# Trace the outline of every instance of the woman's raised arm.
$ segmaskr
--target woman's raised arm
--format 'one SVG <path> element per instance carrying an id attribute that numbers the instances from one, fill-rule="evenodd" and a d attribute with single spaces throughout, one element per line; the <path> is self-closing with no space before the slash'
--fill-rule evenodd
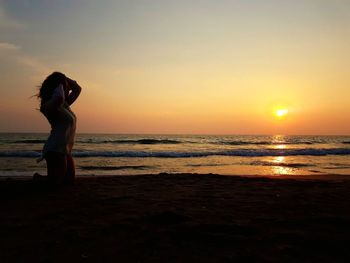
<path id="1" fill-rule="evenodd" d="M 73 104 L 75 101 L 79 96 L 81 92 L 81 88 L 76 81 L 73 80 L 69 78 L 67 78 L 68 85 L 71 91 L 68 96 L 67 95 L 66 101 L 68 104 L 69 105 Z"/>

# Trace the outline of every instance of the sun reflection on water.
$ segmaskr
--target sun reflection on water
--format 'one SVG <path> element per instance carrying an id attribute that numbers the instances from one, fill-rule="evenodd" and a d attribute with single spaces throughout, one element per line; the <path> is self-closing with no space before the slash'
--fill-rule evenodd
<path id="1" fill-rule="evenodd" d="M 285 161 L 285 157 L 283 156 L 276 156 L 278 157 L 273 157 L 272 161 L 275 165 L 271 167 L 272 171 L 272 174 L 275 176 L 286 175 L 290 175 L 295 174 L 295 171 L 291 167 L 287 167 Z"/>
<path id="2" fill-rule="evenodd" d="M 285 149 L 288 147 L 284 144 L 279 144 L 281 145 L 275 145 L 274 148 L 277 149 Z"/>
<path id="3" fill-rule="evenodd" d="M 276 135 L 272 137 L 272 144 L 274 149 L 286 149 L 287 147 L 286 143 L 286 139 L 285 136 L 281 135 Z"/>
<path id="4" fill-rule="evenodd" d="M 278 163 L 276 164 L 280 163 L 283 163 L 285 161 L 285 157 L 283 156 L 276 156 L 278 157 L 274 157 L 272 161 L 274 163 Z"/>
<path id="5" fill-rule="evenodd" d="M 281 144 L 285 143 L 285 139 L 286 139 L 284 135 L 275 135 L 273 136 L 272 137 L 272 141 L 273 143 L 278 144 L 280 143 Z"/>

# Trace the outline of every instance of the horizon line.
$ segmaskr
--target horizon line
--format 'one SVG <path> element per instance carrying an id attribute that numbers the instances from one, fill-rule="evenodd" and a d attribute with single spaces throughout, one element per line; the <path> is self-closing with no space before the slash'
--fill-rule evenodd
<path id="1" fill-rule="evenodd" d="M 181 136 L 185 135 L 198 136 L 338 136 L 345 137 L 350 136 L 350 134 L 267 134 L 261 133 L 263 134 L 256 133 L 258 134 L 249 134 L 227 133 L 222 133 L 218 134 L 212 133 L 115 133 L 105 132 L 107 133 L 101 132 L 78 132 L 75 134 L 80 135 L 155 135 L 159 136 L 163 135 L 174 136 Z M 39 131 L 33 132 L 28 131 L 22 132 L 4 131 L 0 131 L 0 134 L 48 134 L 51 132 L 37 132 Z"/>

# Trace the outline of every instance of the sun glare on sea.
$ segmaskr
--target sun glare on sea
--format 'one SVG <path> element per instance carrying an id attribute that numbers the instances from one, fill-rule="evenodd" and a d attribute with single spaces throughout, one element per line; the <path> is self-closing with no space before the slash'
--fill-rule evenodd
<path id="1" fill-rule="evenodd" d="M 289 112 L 288 109 L 284 108 L 285 109 L 278 109 L 275 111 L 275 115 L 280 118 L 287 116 Z"/>

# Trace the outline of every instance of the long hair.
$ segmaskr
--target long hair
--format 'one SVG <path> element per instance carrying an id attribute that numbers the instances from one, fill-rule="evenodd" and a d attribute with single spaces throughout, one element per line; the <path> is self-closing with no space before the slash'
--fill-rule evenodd
<path id="1" fill-rule="evenodd" d="M 54 72 L 51 74 L 45 79 L 40 87 L 39 92 L 37 96 L 40 100 L 40 109 L 41 111 L 41 106 L 51 98 L 54 91 L 56 87 L 60 84 L 64 84 L 66 80 L 66 76 L 63 73 L 59 72 Z"/>

